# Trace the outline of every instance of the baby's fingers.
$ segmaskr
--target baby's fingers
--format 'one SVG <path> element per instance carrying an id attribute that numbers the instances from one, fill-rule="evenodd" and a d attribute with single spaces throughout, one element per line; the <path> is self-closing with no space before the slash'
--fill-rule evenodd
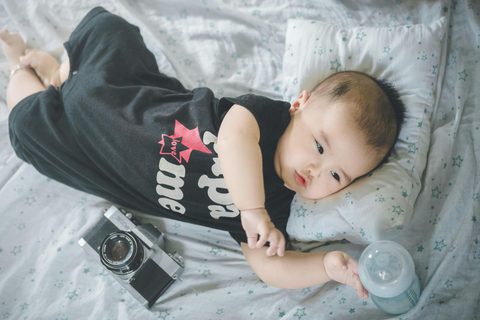
<path id="1" fill-rule="evenodd" d="M 361 281 L 357 275 L 357 278 L 355 282 L 355 288 L 357 289 L 357 293 L 359 297 L 363 298 L 368 299 L 368 292 L 361 282 Z"/>
<path id="2" fill-rule="evenodd" d="M 278 256 L 283 257 L 285 252 L 285 248 L 286 242 L 284 237 L 283 234 L 282 235 L 279 242 L 277 249 L 277 254 Z"/>
<path id="3" fill-rule="evenodd" d="M 250 235 L 247 234 L 247 239 L 248 247 L 252 249 L 256 248 L 257 241 L 258 237 L 258 234 Z"/>
<path id="4" fill-rule="evenodd" d="M 269 222 L 269 223 L 263 225 L 259 227 L 258 228 L 258 232 L 260 236 L 260 237 L 256 244 L 256 248 L 260 248 L 264 246 L 266 243 L 266 242 L 270 240 L 271 242 L 271 234 L 272 228 L 274 231 L 273 223 Z"/>
<path id="5" fill-rule="evenodd" d="M 265 233 L 260 233 L 260 237 L 256 243 L 255 249 L 256 247 L 257 249 L 262 247 L 266 244 L 268 237 L 268 233 L 266 236 Z"/>
<path id="6" fill-rule="evenodd" d="M 276 229 L 270 234 L 269 241 L 269 248 L 266 252 L 268 256 L 272 256 L 276 254 L 281 257 L 284 255 L 285 249 L 285 239 L 282 233 L 277 229 Z"/>
<path id="7" fill-rule="evenodd" d="M 272 256 L 276 254 L 276 251 L 277 247 L 273 247 L 271 246 L 267 249 L 266 254 L 268 256 Z"/>

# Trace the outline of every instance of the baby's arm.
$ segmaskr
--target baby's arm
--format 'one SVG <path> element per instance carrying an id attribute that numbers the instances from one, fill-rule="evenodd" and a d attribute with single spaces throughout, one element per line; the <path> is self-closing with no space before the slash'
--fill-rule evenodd
<path id="1" fill-rule="evenodd" d="M 284 257 L 280 258 L 275 256 L 271 257 L 264 254 L 265 247 L 259 250 L 251 250 L 245 243 L 241 243 L 242 250 L 246 259 L 259 277 L 267 284 L 276 287 L 287 289 L 301 289 L 321 284 L 332 280 L 346 284 L 356 289 L 359 297 L 368 298 L 368 292 L 361 283 L 358 273 L 358 262 L 345 253 L 340 251 L 328 252 L 313 252 L 305 253 L 293 251 L 286 251 Z"/>
<path id="2" fill-rule="evenodd" d="M 219 158 L 225 180 L 234 204 L 241 212 L 242 225 L 246 233 L 250 248 L 260 248 L 269 240 L 271 248 L 266 248 L 265 254 L 272 255 L 276 254 L 283 256 L 285 248 L 285 239 L 282 233 L 274 227 L 265 208 L 265 200 L 261 151 L 259 146 L 260 132 L 256 119 L 247 109 L 239 105 L 233 105 L 224 118 L 220 127 L 217 145 Z M 256 241 L 259 234 L 261 239 Z"/>

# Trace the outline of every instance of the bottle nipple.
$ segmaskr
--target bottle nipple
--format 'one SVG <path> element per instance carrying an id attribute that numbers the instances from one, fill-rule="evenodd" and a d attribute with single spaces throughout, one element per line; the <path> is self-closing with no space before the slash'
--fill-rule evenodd
<path id="1" fill-rule="evenodd" d="M 408 252 L 398 243 L 384 240 L 372 244 L 365 249 L 359 260 L 359 275 L 363 285 L 370 292 L 370 296 L 377 307 L 388 313 L 395 314 L 399 314 L 407 311 L 413 307 L 418 300 L 420 293 L 420 283 L 415 271 L 413 260 Z"/>
<path id="2" fill-rule="evenodd" d="M 391 296 L 395 294 L 399 294 L 405 290 L 411 282 L 414 276 L 414 270 L 413 261 L 407 252 L 397 244 L 390 241 L 381 241 L 367 247 L 359 260 L 359 275 L 366 289 L 375 295 L 382 296 Z"/>

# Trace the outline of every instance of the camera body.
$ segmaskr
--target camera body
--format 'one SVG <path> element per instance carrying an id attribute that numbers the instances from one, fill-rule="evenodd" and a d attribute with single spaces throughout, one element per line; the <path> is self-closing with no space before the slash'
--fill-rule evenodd
<path id="1" fill-rule="evenodd" d="M 164 235 L 151 224 L 142 224 L 129 213 L 112 205 L 104 214 L 100 221 L 82 238 L 78 242 L 87 252 L 106 268 L 109 273 L 131 294 L 145 307 L 150 308 L 155 302 L 179 277 L 184 267 L 184 259 L 176 252 L 171 254 L 161 250 L 164 246 Z"/>

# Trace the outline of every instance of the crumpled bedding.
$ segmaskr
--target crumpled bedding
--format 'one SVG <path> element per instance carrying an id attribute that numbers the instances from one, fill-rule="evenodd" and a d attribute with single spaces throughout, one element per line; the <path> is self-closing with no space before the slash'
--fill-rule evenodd
<path id="1" fill-rule="evenodd" d="M 443 85 L 436 98 L 440 100 L 432 116 L 430 148 L 422 187 L 409 224 L 397 239 L 412 255 L 423 291 L 416 306 L 406 314 L 395 316 L 386 314 L 376 308 L 372 301 L 358 298 L 354 289 L 333 282 L 300 290 L 283 290 L 265 285 L 248 265 L 235 241 L 225 232 L 137 213 L 141 221 L 154 223 L 166 236 L 166 252 L 178 251 L 185 259 L 186 268 L 180 280 L 166 291 L 150 310 L 144 308 L 76 243 L 99 220 L 103 209 L 112 205 L 106 201 L 64 186 L 42 175 L 15 156 L 8 139 L 8 113 L 5 102 L 9 71 L 6 59 L 0 54 L 0 315 L 4 319 L 276 319 L 451 319 L 457 317 L 472 319 L 480 313 L 480 220 L 479 196 L 480 158 L 480 99 L 477 93 L 480 86 L 480 4 L 474 1 L 432 1 L 420 6 L 415 1 L 399 0 L 378 2 L 350 0 L 317 2 L 279 1 L 228 1 L 198 0 L 84 1 L 4 0 L 0 4 L 0 27 L 19 32 L 26 40 L 28 46 L 50 52 L 59 59 L 66 58 L 62 44 L 90 8 L 100 5 L 139 26 L 147 45 L 155 55 L 162 72 L 178 78 L 188 88 L 208 85 L 217 96 L 232 96 L 248 93 L 262 94 L 275 99 L 282 98 L 282 62 L 285 49 L 285 33 L 288 19 L 309 19 L 347 25 L 383 26 L 428 23 L 430 10 L 442 11 L 449 20 L 447 55 Z M 329 243 L 294 243 L 295 250 L 343 250 L 358 259 L 365 246 L 340 241 Z"/>

